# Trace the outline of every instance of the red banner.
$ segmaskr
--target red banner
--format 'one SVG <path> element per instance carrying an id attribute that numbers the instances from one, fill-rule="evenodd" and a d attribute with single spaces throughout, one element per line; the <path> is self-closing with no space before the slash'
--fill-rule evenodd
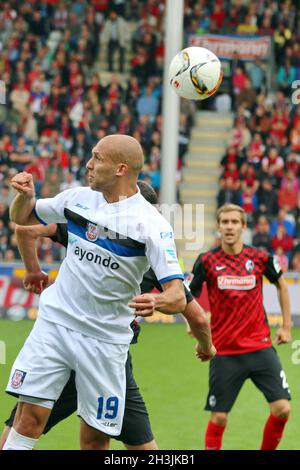
<path id="1" fill-rule="evenodd" d="M 239 59 L 242 60 L 254 60 L 257 58 L 264 60 L 269 59 L 271 46 L 271 38 L 267 36 L 257 37 L 224 36 L 219 35 L 189 35 L 189 46 L 205 47 L 210 50 L 221 59 L 233 59 L 235 53 L 238 53 Z"/>

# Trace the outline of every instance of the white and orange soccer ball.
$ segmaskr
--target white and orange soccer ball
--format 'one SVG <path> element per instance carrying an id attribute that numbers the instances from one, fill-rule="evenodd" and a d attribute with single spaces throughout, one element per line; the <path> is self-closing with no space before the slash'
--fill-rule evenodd
<path id="1" fill-rule="evenodd" d="M 221 62 L 215 54 L 206 48 L 198 47 L 188 47 L 179 52 L 172 60 L 169 69 L 169 80 L 172 87 L 178 95 L 186 99 L 199 100 L 203 100 L 211 96 L 215 93 L 222 81 L 222 71 Z"/>

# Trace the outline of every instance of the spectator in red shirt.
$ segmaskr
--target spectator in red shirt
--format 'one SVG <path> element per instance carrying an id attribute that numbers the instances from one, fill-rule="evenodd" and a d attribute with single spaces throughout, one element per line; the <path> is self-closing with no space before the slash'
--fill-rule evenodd
<path id="1" fill-rule="evenodd" d="M 289 256 L 293 247 L 293 238 L 292 236 L 287 234 L 285 227 L 283 225 L 279 225 L 277 231 L 276 235 L 272 238 L 271 246 L 273 251 L 275 252 L 279 246 L 280 247 L 281 247 L 286 254 Z"/>
<path id="2" fill-rule="evenodd" d="M 297 192 L 296 193 L 293 187 L 293 183 L 291 181 L 287 181 L 285 186 L 281 189 L 279 190 L 278 197 L 278 203 L 279 207 L 284 209 L 288 212 L 292 212 L 296 210 L 298 206 L 298 199 L 299 191 Z"/>

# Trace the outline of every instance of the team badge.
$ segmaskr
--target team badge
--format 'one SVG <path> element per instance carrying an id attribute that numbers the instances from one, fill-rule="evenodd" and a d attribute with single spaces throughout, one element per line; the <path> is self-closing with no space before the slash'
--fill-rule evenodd
<path id="1" fill-rule="evenodd" d="M 249 260 L 246 261 L 245 266 L 247 271 L 250 272 L 254 269 L 254 263 L 253 261 L 249 259 Z"/>
<path id="2" fill-rule="evenodd" d="M 13 375 L 11 380 L 11 384 L 12 388 L 16 389 L 21 387 L 23 383 L 26 376 L 27 372 L 26 372 L 16 369 Z"/>
<path id="3" fill-rule="evenodd" d="M 98 239 L 98 235 L 97 224 L 91 223 L 89 222 L 87 225 L 86 237 L 88 240 L 93 242 L 97 240 Z"/>

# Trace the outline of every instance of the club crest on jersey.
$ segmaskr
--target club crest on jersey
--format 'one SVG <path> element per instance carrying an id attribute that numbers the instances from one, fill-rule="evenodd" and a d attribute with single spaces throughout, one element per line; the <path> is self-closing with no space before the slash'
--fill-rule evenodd
<path id="1" fill-rule="evenodd" d="M 249 273 L 250 272 L 254 269 L 254 262 L 252 260 L 248 259 L 245 264 L 246 269 Z"/>
<path id="2" fill-rule="evenodd" d="M 86 237 L 88 240 L 93 242 L 97 240 L 98 239 L 98 235 L 97 224 L 91 223 L 89 222 L 87 225 Z"/>
<path id="3" fill-rule="evenodd" d="M 16 369 L 13 375 L 11 380 L 11 384 L 12 388 L 16 389 L 21 387 L 23 383 L 26 376 L 27 372 L 26 372 Z"/>

